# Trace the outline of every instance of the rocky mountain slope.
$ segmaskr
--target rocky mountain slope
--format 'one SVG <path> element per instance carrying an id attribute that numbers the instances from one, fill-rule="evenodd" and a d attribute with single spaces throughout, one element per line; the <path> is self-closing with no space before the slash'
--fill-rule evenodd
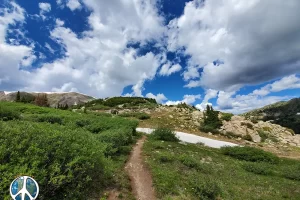
<path id="1" fill-rule="evenodd" d="M 295 134 L 294 130 L 269 122 L 271 121 L 264 121 L 260 119 L 253 119 L 248 116 L 233 116 L 226 120 L 222 120 L 224 113 L 219 113 L 219 118 L 222 122 L 222 126 L 216 130 L 212 132 L 205 133 L 200 130 L 205 117 L 205 113 L 191 106 L 185 104 L 181 104 L 176 106 L 169 106 L 152 103 L 139 101 L 138 103 L 134 104 L 127 102 L 131 99 L 122 99 L 122 97 L 118 97 L 118 99 L 111 99 L 115 103 L 96 100 L 89 103 L 87 109 L 96 112 L 100 112 L 111 113 L 117 109 L 118 116 L 134 118 L 138 114 L 143 113 L 149 115 L 149 118 L 140 120 L 139 123 L 139 127 L 146 128 L 156 128 L 162 126 L 171 128 L 177 131 L 192 133 L 197 135 L 231 141 L 242 144 L 264 145 L 273 146 L 279 145 L 283 146 L 287 145 L 300 147 L 300 135 Z M 104 106 L 109 104 L 114 106 Z M 124 100 L 125 104 L 122 103 Z"/>
<path id="2" fill-rule="evenodd" d="M 150 116 L 145 119 L 139 119 L 139 126 L 143 128 L 156 128 L 162 126 L 171 128 L 177 131 L 187 132 L 202 136 L 213 138 L 218 138 L 222 140 L 234 142 L 241 144 L 261 145 L 269 147 L 284 147 L 282 146 L 300 147 L 300 135 L 296 134 L 292 129 L 273 123 L 270 121 L 264 121 L 263 119 L 264 113 L 260 119 L 253 111 L 252 115 L 238 116 L 230 116 L 226 121 L 224 117 L 225 114 L 220 112 L 219 117 L 222 125 L 216 130 L 206 133 L 202 131 L 204 119 L 206 115 L 205 112 L 200 111 L 193 107 L 185 104 L 181 104 L 176 106 L 170 106 L 155 104 L 153 101 L 150 105 L 147 99 L 135 99 L 132 103 L 130 98 L 124 99 L 122 97 L 118 97 L 107 100 L 96 100 L 87 104 L 87 109 L 94 112 L 100 112 L 111 113 L 117 110 L 118 116 L 135 118 L 139 114 L 143 113 Z M 289 105 L 289 102 L 282 102 L 269 106 L 265 108 L 271 109 Z M 293 113 L 296 108 L 294 102 L 298 100 L 293 100 Z M 263 113 L 261 111 L 257 113 Z"/>
<path id="3" fill-rule="evenodd" d="M 297 98 L 293 99 L 289 100 L 291 101 L 284 102 L 280 102 L 266 106 L 262 108 L 251 111 L 244 114 L 242 115 L 250 119 L 260 119 L 264 121 L 270 121 L 273 123 L 292 129 L 295 133 L 300 134 L 300 98 Z"/>
<path id="4" fill-rule="evenodd" d="M 93 97 L 78 93 L 74 92 L 69 92 L 67 93 L 45 93 L 47 94 L 48 102 L 49 103 L 51 107 L 53 107 L 57 106 L 57 104 L 65 105 L 67 104 L 69 106 L 83 104 L 95 99 Z M 0 101 L 15 101 L 17 93 L 18 92 L 8 92 L 0 91 Z M 21 98 L 26 96 L 26 99 L 33 99 L 40 94 L 46 94 L 44 93 L 35 93 L 21 92 L 20 94 Z"/>

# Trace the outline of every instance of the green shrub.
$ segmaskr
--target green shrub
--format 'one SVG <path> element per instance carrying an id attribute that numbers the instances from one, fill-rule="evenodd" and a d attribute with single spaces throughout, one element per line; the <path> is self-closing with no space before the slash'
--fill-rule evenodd
<path id="1" fill-rule="evenodd" d="M 50 115 L 46 115 L 42 116 L 37 116 L 36 119 L 37 122 L 45 122 L 49 123 L 54 124 L 56 123 L 61 125 L 62 123 L 63 125 L 63 120 L 60 116 Z"/>
<path id="2" fill-rule="evenodd" d="M 110 108 L 110 107 L 99 104 L 97 105 L 95 105 L 91 107 L 88 108 L 91 110 L 109 110 Z"/>
<path id="3" fill-rule="evenodd" d="M 133 130 L 130 128 L 122 128 L 118 129 L 111 129 L 101 132 L 97 137 L 100 141 L 108 144 L 110 146 L 109 147 L 106 152 L 106 155 L 109 156 L 117 155 L 119 153 L 124 152 L 123 146 L 126 146 L 132 143 L 133 143 Z"/>
<path id="4" fill-rule="evenodd" d="M 259 130 L 257 131 L 259 135 L 261 138 L 261 142 L 265 142 L 266 140 L 267 139 L 268 139 L 269 134 L 262 130 Z"/>
<path id="5" fill-rule="evenodd" d="M 263 151 L 263 150 L 251 147 L 241 147 L 238 146 L 234 147 L 222 147 L 221 150 L 224 155 L 227 155 L 240 160 L 255 162 L 262 162 L 273 163 L 277 163 L 279 162 L 279 158 L 273 154 L 268 152 Z"/>
<path id="6" fill-rule="evenodd" d="M 181 103 L 175 106 L 178 108 L 183 108 L 184 109 L 193 110 L 193 107 L 190 106 L 185 103 Z"/>
<path id="7" fill-rule="evenodd" d="M 119 150 L 118 150 L 120 154 L 128 155 L 131 151 L 132 150 L 131 146 L 123 146 L 119 147 Z"/>
<path id="8" fill-rule="evenodd" d="M 121 117 L 132 117 L 142 120 L 150 119 L 150 115 L 149 115 L 146 113 L 130 112 L 128 113 L 123 113 L 118 115 Z"/>
<path id="9" fill-rule="evenodd" d="M 243 168 L 247 171 L 255 174 L 262 175 L 272 175 L 273 173 L 273 172 L 270 165 L 268 165 L 265 163 L 245 163 L 244 165 L 243 163 Z"/>
<path id="10" fill-rule="evenodd" d="M 74 123 L 79 127 L 84 127 L 91 124 L 91 121 L 87 120 L 78 120 Z"/>
<path id="11" fill-rule="evenodd" d="M 201 131 L 207 133 L 211 132 L 211 133 L 215 134 L 219 134 L 220 133 L 215 127 L 210 125 L 205 125 L 203 123 L 199 129 Z"/>
<path id="12" fill-rule="evenodd" d="M 279 142 L 279 140 L 276 136 L 272 135 L 269 135 L 269 138 L 272 142 L 277 143 Z"/>
<path id="13" fill-rule="evenodd" d="M 241 138 L 248 141 L 251 141 L 252 143 L 253 139 L 252 136 L 249 134 L 246 135 Z"/>
<path id="14" fill-rule="evenodd" d="M 150 137 L 156 140 L 160 140 L 174 142 L 178 142 L 179 140 L 175 134 L 171 129 L 165 128 L 156 128 L 158 129 L 154 130 Z"/>
<path id="15" fill-rule="evenodd" d="M 1 174 L 0 189 L 0 198 L 6 200 L 12 199 L 8 195 L 9 185 L 13 178 L 21 174 L 25 174 L 33 177 L 38 181 L 41 192 L 39 196 L 39 200 L 75 199 L 74 200 L 86 199 L 88 195 L 96 191 L 103 191 L 106 184 L 109 184 L 111 175 L 109 168 L 111 168 L 109 162 L 104 156 L 104 150 L 106 145 L 96 140 L 93 135 L 81 129 L 72 130 L 61 126 L 49 124 L 43 124 L 31 122 L 17 122 L 13 121 L 4 123 L 0 121 L 0 161 L 1 165 L 0 170 Z"/>
<path id="16" fill-rule="evenodd" d="M 232 117 L 233 116 L 235 116 L 233 114 L 229 113 L 222 113 L 221 119 L 226 121 L 230 121 Z"/>
<path id="17" fill-rule="evenodd" d="M 150 115 L 149 115 L 145 113 L 141 113 L 138 115 L 138 119 L 143 120 L 150 119 Z"/>
<path id="18" fill-rule="evenodd" d="M 283 172 L 283 177 L 287 178 L 287 179 L 300 181 L 300 165 L 293 165 L 295 166 L 290 166 L 286 168 L 285 169 L 284 174 Z"/>
<path id="19" fill-rule="evenodd" d="M 199 198 L 197 199 L 206 200 L 213 200 L 222 199 L 220 198 L 222 191 L 222 190 L 217 181 L 210 178 L 204 179 L 200 179 L 196 177 L 195 175 L 190 184 L 192 189 L 192 192 Z"/>
<path id="20" fill-rule="evenodd" d="M 182 155 L 184 156 L 179 157 L 180 162 L 184 165 L 190 168 L 197 168 L 200 164 L 197 160 L 192 157 L 187 155 Z"/>
<path id="21" fill-rule="evenodd" d="M 247 122 L 241 122 L 242 127 L 243 126 L 248 126 L 246 127 L 253 130 L 253 125 L 251 123 Z"/>
<path id="22" fill-rule="evenodd" d="M 104 117 L 111 117 L 113 116 L 109 113 L 101 112 L 93 112 L 91 113 L 97 116 Z"/>
<path id="23" fill-rule="evenodd" d="M 20 119 L 20 113 L 17 111 L 7 108 L 3 106 L 0 106 L 0 120 L 7 121 L 11 120 Z"/>
<path id="24" fill-rule="evenodd" d="M 263 127 L 263 131 L 270 132 L 272 131 L 272 128 L 268 127 Z"/>
<path id="25" fill-rule="evenodd" d="M 173 162 L 174 160 L 174 159 L 173 155 L 166 153 L 162 153 L 164 154 L 160 154 L 159 157 L 159 161 L 162 163 Z"/>

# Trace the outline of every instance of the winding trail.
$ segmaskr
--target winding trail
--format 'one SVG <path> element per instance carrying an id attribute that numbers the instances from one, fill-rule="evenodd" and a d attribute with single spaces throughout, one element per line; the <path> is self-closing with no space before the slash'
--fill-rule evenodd
<path id="1" fill-rule="evenodd" d="M 187 133 L 181 132 L 175 132 L 176 135 L 181 141 L 189 143 L 193 143 L 195 144 L 200 142 L 202 143 L 206 146 L 214 148 L 220 148 L 226 146 L 238 146 L 238 145 L 233 143 L 217 140 L 212 139 L 195 135 Z M 155 129 L 145 128 L 138 128 L 136 129 L 138 132 L 142 132 L 147 134 L 151 134 Z"/>
<path id="2" fill-rule="evenodd" d="M 125 167 L 125 169 L 129 176 L 131 180 L 131 184 L 132 186 L 133 192 L 137 200 L 156 200 L 155 193 L 155 191 L 153 187 L 151 174 L 145 165 L 144 162 L 142 155 L 142 148 L 146 138 L 144 135 L 143 138 L 139 140 L 138 141 L 136 145 L 133 149 L 131 153 L 130 157 Z"/>

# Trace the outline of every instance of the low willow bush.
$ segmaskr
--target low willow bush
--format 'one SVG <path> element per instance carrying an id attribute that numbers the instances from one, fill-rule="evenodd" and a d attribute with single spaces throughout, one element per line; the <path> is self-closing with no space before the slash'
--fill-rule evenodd
<path id="1" fill-rule="evenodd" d="M 224 155 L 227 155 L 237 159 L 246 161 L 255 162 L 264 162 L 268 163 L 275 164 L 279 162 L 279 158 L 273 154 L 269 152 L 263 151 L 263 150 L 251 147 L 240 147 L 236 146 L 238 147 L 222 147 L 221 150 Z"/>
<path id="2" fill-rule="evenodd" d="M 210 178 L 204 179 L 198 179 L 196 175 L 192 179 L 190 184 L 192 189 L 192 193 L 195 193 L 193 194 L 199 198 L 197 199 L 206 200 L 214 200 L 221 199 L 222 190 L 217 180 L 214 180 Z"/>
<path id="3" fill-rule="evenodd" d="M 122 152 L 124 149 L 123 145 L 124 146 L 126 146 L 132 143 L 133 141 L 133 130 L 129 128 L 125 128 L 121 129 L 113 129 L 107 130 L 97 135 L 98 140 L 107 144 L 109 148 L 107 148 L 105 153 L 106 153 L 107 156 L 113 156 L 117 154 Z"/>
<path id="4" fill-rule="evenodd" d="M 23 122 L 17 122 L 13 121 L 5 123 L 0 121 L 0 141 L 1 145 L 0 150 L 0 170 L 1 174 L 0 189 L 0 198 L 6 200 L 10 200 L 8 192 L 10 183 L 14 177 L 24 174 L 34 177 L 39 183 L 41 193 L 39 197 L 40 200 L 75 199 L 86 199 L 87 195 L 97 190 L 101 192 L 110 179 L 109 160 L 104 157 L 106 144 L 96 140 L 92 134 L 83 130 L 71 130 L 61 126 L 43 123 Z"/>
<path id="5" fill-rule="evenodd" d="M 157 129 L 153 131 L 153 132 L 149 137 L 155 140 L 160 140 L 174 142 L 179 142 L 179 139 L 171 129 L 165 128 L 157 128 Z"/>
<path id="6" fill-rule="evenodd" d="M 16 119 L 20 119 L 20 113 L 17 111 L 7 108 L 3 106 L 0 106 L 0 120 L 7 121 Z"/>
<path id="7" fill-rule="evenodd" d="M 255 174 L 262 175 L 273 175 L 274 173 L 272 169 L 272 166 L 266 163 L 261 162 L 259 163 L 253 163 L 249 162 L 251 163 L 244 163 L 242 167 L 247 171 Z"/>
<path id="8" fill-rule="evenodd" d="M 189 168 L 196 168 L 200 165 L 199 161 L 198 161 L 192 157 L 187 155 L 182 155 L 184 156 L 180 156 L 179 159 L 182 164 Z"/>
<path id="9" fill-rule="evenodd" d="M 284 177 L 288 179 L 293 180 L 300 181 L 300 164 L 296 165 L 294 165 L 292 166 L 286 167 L 284 171 L 283 176 Z"/>
<path id="10" fill-rule="evenodd" d="M 46 122 L 52 124 L 58 124 L 62 125 L 63 124 L 63 120 L 61 116 L 53 115 L 44 115 L 40 116 L 37 116 L 36 119 L 37 122 Z"/>
<path id="11" fill-rule="evenodd" d="M 119 187 L 119 182 L 114 175 L 123 169 L 123 165 L 131 149 L 131 146 L 138 136 L 135 129 L 139 125 L 137 121 L 103 115 L 98 116 L 92 113 L 80 113 L 50 108 L 45 108 L 36 106 L 29 104 L 18 103 L 0 102 L 1 111 L 6 110 L 0 113 L 6 117 L 6 121 L 0 118 L 0 199 L 9 200 L 11 199 L 8 192 L 11 181 L 18 176 L 23 175 L 28 175 L 33 177 L 39 182 L 41 194 L 39 196 L 39 200 L 55 200 L 60 199 L 65 200 L 100 199 L 100 196 L 109 188 L 114 186 Z M 119 177 L 125 176 L 119 173 Z M 13 116 L 8 119 L 7 116 Z"/>

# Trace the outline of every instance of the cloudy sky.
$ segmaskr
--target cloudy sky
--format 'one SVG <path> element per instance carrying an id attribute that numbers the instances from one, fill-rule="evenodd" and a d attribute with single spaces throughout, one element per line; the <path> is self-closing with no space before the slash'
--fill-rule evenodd
<path id="1" fill-rule="evenodd" d="M 115 96 L 142 96 L 156 98 L 158 102 L 166 104 L 176 104 L 183 102 L 202 108 L 209 102 L 217 109 L 229 112 L 240 113 L 275 102 L 300 96 L 300 0 L 294 0 L 185 0 L 39 0 L 0 0 L 0 91 L 30 91 L 65 92 L 74 91 L 101 98 Z"/>

